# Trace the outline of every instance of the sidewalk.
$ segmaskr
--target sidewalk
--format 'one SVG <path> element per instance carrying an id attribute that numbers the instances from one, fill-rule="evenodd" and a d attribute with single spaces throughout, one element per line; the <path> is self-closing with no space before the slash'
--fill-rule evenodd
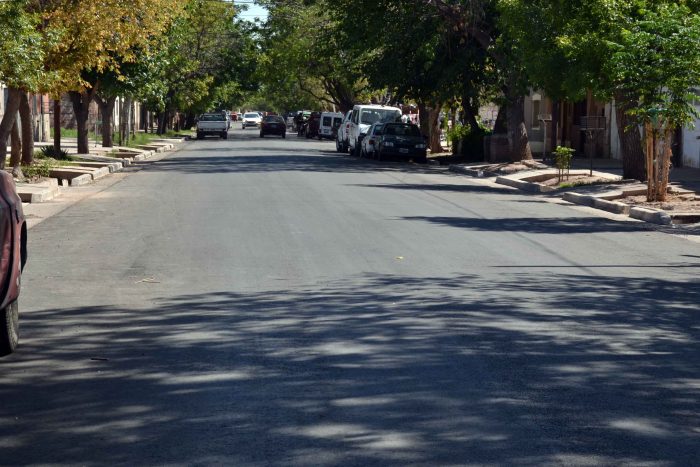
<path id="1" fill-rule="evenodd" d="M 156 138 L 147 145 L 139 148 L 115 146 L 111 148 L 105 148 L 92 141 L 90 143 L 90 155 L 77 155 L 77 140 L 73 138 L 61 138 L 62 149 L 71 155 L 73 160 L 60 167 L 52 168 L 49 177 L 37 182 L 16 182 L 16 190 L 23 202 L 23 208 L 29 229 L 30 228 L 86 197 L 104 190 L 125 177 L 124 169 L 141 161 L 155 161 L 165 157 L 166 153 L 185 141 L 185 138 Z M 35 144 L 35 150 L 53 144 L 40 142 Z"/>
<path id="2" fill-rule="evenodd" d="M 669 178 L 671 182 L 677 184 L 681 187 L 700 194 L 700 168 L 680 167 L 672 167 Z M 622 161 L 614 159 L 593 159 L 593 169 L 598 171 L 610 173 L 616 175 L 622 176 Z M 572 169 L 588 169 L 590 166 L 590 160 L 586 158 L 574 158 L 572 161 Z"/>

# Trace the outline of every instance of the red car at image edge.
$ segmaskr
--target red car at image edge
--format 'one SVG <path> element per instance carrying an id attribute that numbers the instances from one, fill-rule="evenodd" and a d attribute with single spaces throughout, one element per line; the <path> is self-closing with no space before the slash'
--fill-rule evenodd
<path id="1" fill-rule="evenodd" d="M 14 352 L 19 340 L 18 327 L 19 310 L 17 301 L 19 296 L 22 271 L 27 260 L 27 228 L 20 198 L 17 194 L 12 176 L 3 170 L 0 173 L 0 232 L 2 253 L 0 261 L 0 357 Z"/>

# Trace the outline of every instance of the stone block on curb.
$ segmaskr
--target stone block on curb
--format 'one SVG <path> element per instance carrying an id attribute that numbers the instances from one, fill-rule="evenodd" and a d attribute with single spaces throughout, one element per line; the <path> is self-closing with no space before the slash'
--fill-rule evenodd
<path id="1" fill-rule="evenodd" d="M 610 212 L 618 214 L 622 214 L 627 215 L 630 211 L 630 206 L 624 203 L 602 199 L 603 198 L 594 198 L 594 203 L 593 207 Z"/>
<path id="2" fill-rule="evenodd" d="M 632 207 L 629 212 L 630 217 L 647 222 L 662 225 L 669 225 L 672 223 L 672 219 L 670 215 L 666 212 L 643 207 Z"/>
<path id="3" fill-rule="evenodd" d="M 60 193 L 58 181 L 57 179 L 47 179 L 38 183 L 16 183 L 16 191 L 23 203 L 40 203 L 48 201 L 52 199 Z"/>
<path id="4" fill-rule="evenodd" d="M 500 176 L 496 178 L 496 183 L 504 185 L 513 187 L 519 189 L 523 191 L 534 193 L 543 193 L 553 191 L 553 188 L 546 186 L 521 180 Z"/>
<path id="5" fill-rule="evenodd" d="M 567 192 L 563 194 L 563 199 L 568 202 L 575 204 L 593 207 L 595 202 L 595 197 L 588 195 L 572 192 Z"/>

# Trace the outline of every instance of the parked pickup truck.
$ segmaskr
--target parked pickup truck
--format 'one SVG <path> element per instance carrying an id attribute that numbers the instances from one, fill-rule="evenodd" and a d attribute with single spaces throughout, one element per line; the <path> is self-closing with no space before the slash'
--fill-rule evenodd
<path id="1" fill-rule="evenodd" d="M 214 135 L 219 136 L 224 139 L 228 139 L 228 128 L 229 126 L 226 114 L 222 112 L 216 113 L 203 113 L 198 119 L 196 125 L 197 139 L 202 139 L 208 135 Z"/>

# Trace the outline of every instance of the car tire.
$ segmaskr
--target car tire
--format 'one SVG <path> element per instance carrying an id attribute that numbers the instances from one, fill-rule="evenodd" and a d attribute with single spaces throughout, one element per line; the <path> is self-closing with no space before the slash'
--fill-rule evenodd
<path id="1" fill-rule="evenodd" d="M 286 138 L 286 133 L 284 133 L 280 136 L 282 136 L 282 138 Z"/>
<path id="2" fill-rule="evenodd" d="M 19 312 L 17 299 L 2 310 L 0 310 L 0 356 L 4 356 L 13 353 L 17 346 L 19 341 Z"/>
<path id="3" fill-rule="evenodd" d="M 382 161 L 382 157 L 381 148 L 380 150 L 376 152 L 376 160 L 378 161 Z"/>
<path id="4" fill-rule="evenodd" d="M 427 164 L 427 157 L 426 155 L 423 155 L 421 156 L 416 157 L 412 160 L 416 163 L 421 164 Z"/>
<path id="5" fill-rule="evenodd" d="M 264 133 L 262 132 L 260 132 L 259 136 L 260 138 L 264 138 Z"/>
<path id="6" fill-rule="evenodd" d="M 228 139 L 228 133 L 227 131 L 222 133 L 221 138 L 225 140 Z"/>
<path id="7" fill-rule="evenodd" d="M 204 135 L 202 133 L 198 132 L 197 133 L 196 138 L 199 140 L 203 139 Z"/>

